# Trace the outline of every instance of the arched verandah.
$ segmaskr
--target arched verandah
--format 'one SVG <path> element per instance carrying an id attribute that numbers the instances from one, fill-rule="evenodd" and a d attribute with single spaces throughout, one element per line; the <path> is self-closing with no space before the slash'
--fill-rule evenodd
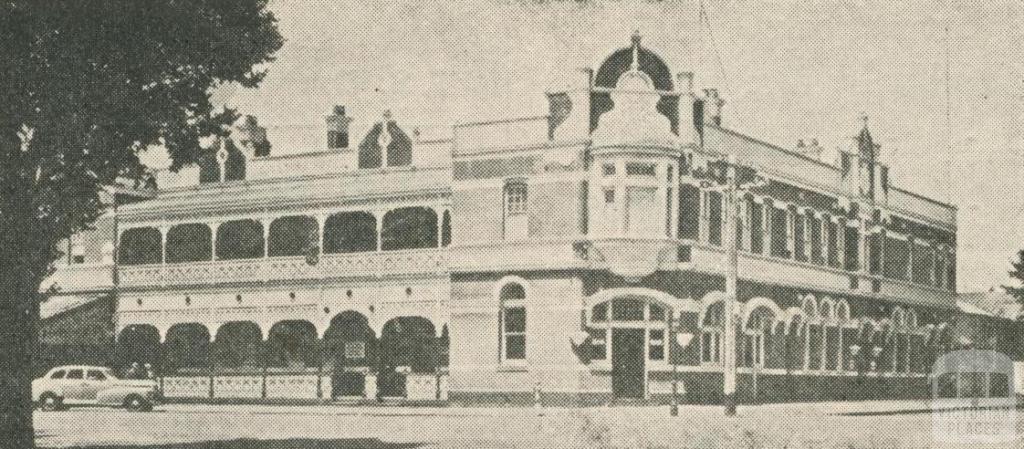
<path id="1" fill-rule="evenodd" d="M 266 344 L 265 359 L 267 368 L 304 371 L 308 368 L 315 368 L 318 362 L 317 351 L 317 332 L 315 326 L 308 321 L 300 320 L 288 320 L 275 323 L 270 329 Z"/>
<path id="2" fill-rule="evenodd" d="M 246 372 L 252 372 L 261 368 L 262 342 L 262 331 L 256 323 L 245 321 L 236 321 L 223 324 L 216 333 L 213 351 L 213 365 L 216 369 Z"/>
<path id="3" fill-rule="evenodd" d="M 378 376 L 378 395 L 382 397 L 406 397 L 406 379 L 408 374 L 421 374 L 436 373 L 439 363 L 438 340 L 433 323 L 426 318 L 413 316 L 395 318 L 387 322 L 382 329 L 380 341 L 380 352 Z"/>
<path id="4" fill-rule="evenodd" d="M 165 354 L 162 372 L 166 374 L 206 372 L 210 366 L 210 335 L 208 329 L 200 323 L 182 323 L 173 325 L 167 332 L 165 339 Z"/>
<path id="5" fill-rule="evenodd" d="M 116 367 L 122 377 L 131 378 L 140 378 L 146 375 L 145 366 L 149 365 L 153 371 L 159 366 L 162 352 L 160 334 L 155 326 L 144 324 L 135 324 L 127 326 L 120 331 L 117 339 L 115 352 L 117 361 Z"/>
<path id="6" fill-rule="evenodd" d="M 368 373 L 373 371 L 377 366 L 378 350 L 377 339 L 365 316 L 355 311 L 346 311 L 335 315 L 323 337 L 323 369 L 332 373 L 332 397 L 351 396 L 362 396 L 366 394 L 365 380 Z"/>

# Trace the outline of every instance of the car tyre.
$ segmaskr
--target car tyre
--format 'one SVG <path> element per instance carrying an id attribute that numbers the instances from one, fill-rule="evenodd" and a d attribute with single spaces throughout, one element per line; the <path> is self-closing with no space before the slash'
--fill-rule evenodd
<path id="1" fill-rule="evenodd" d="M 61 398 L 55 394 L 50 392 L 46 392 L 48 393 L 44 393 L 40 396 L 39 405 L 40 410 L 45 411 L 59 411 L 64 409 L 63 403 Z"/>
<path id="2" fill-rule="evenodd" d="M 149 401 L 138 395 L 131 395 L 126 398 L 125 403 L 125 408 L 130 411 L 143 412 L 147 412 L 152 410 L 153 406 Z"/>

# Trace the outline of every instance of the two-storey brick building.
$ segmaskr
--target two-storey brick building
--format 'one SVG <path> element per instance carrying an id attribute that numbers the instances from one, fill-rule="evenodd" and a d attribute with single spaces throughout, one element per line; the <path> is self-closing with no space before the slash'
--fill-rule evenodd
<path id="1" fill-rule="evenodd" d="M 865 124 L 853 147 L 832 164 L 817 157 L 815 147 L 780 148 L 727 128 L 717 90 L 693 91 L 691 72 L 676 73 L 636 35 L 630 45 L 608 56 L 598 68 L 571 73 L 567 85 L 548 91 L 548 115 L 455 125 L 449 138 L 430 140 L 389 116 L 354 120 L 340 107 L 327 115 L 326 149 L 271 156 L 253 143 L 258 131 L 246 126 L 214 147 L 205 163 L 159 176 L 156 196 L 118 208 L 115 331 L 120 359 L 158 365 L 166 395 L 183 398 L 397 398 L 467 402 L 601 403 L 614 398 L 665 399 L 674 372 L 692 402 L 721 401 L 725 273 L 724 233 L 736 232 L 738 255 L 739 394 L 744 401 L 923 395 L 931 359 L 950 346 L 948 324 L 955 310 L 956 208 L 896 187 Z M 730 157 L 765 181 L 741 196 L 736 229 L 723 229 L 727 217 L 719 182 L 723 161 Z"/>

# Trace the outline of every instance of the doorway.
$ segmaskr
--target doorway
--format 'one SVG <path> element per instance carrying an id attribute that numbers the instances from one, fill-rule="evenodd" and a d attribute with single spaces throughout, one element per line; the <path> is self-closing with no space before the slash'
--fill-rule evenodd
<path id="1" fill-rule="evenodd" d="M 616 328 L 612 330 L 612 386 L 614 398 L 644 399 L 645 371 L 645 329 Z"/>

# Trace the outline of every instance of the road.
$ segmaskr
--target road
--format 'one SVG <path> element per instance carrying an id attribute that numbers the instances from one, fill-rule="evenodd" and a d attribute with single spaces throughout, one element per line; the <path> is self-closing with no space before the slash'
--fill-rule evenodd
<path id="1" fill-rule="evenodd" d="M 113 446 L 196 449 L 210 447 L 229 449 L 312 448 L 564 448 L 587 447 L 612 448 L 775 448 L 908 448 L 943 447 L 932 435 L 932 414 L 925 412 L 923 403 L 882 402 L 853 404 L 780 404 L 741 408 L 739 417 L 723 418 L 720 407 L 684 406 L 676 418 L 669 417 L 667 407 L 612 407 L 557 409 L 507 408 L 455 408 L 303 406 L 169 405 L 147 414 L 105 409 L 74 409 L 66 412 L 36 412 L 37 444 L 41 447 L 106 447 Z M 1024 435 L 1024 422 L 1018 417 L 1014 424 L 1018 435 Z M 1022 439 L 992 447 L 1023 447 Z"/>

